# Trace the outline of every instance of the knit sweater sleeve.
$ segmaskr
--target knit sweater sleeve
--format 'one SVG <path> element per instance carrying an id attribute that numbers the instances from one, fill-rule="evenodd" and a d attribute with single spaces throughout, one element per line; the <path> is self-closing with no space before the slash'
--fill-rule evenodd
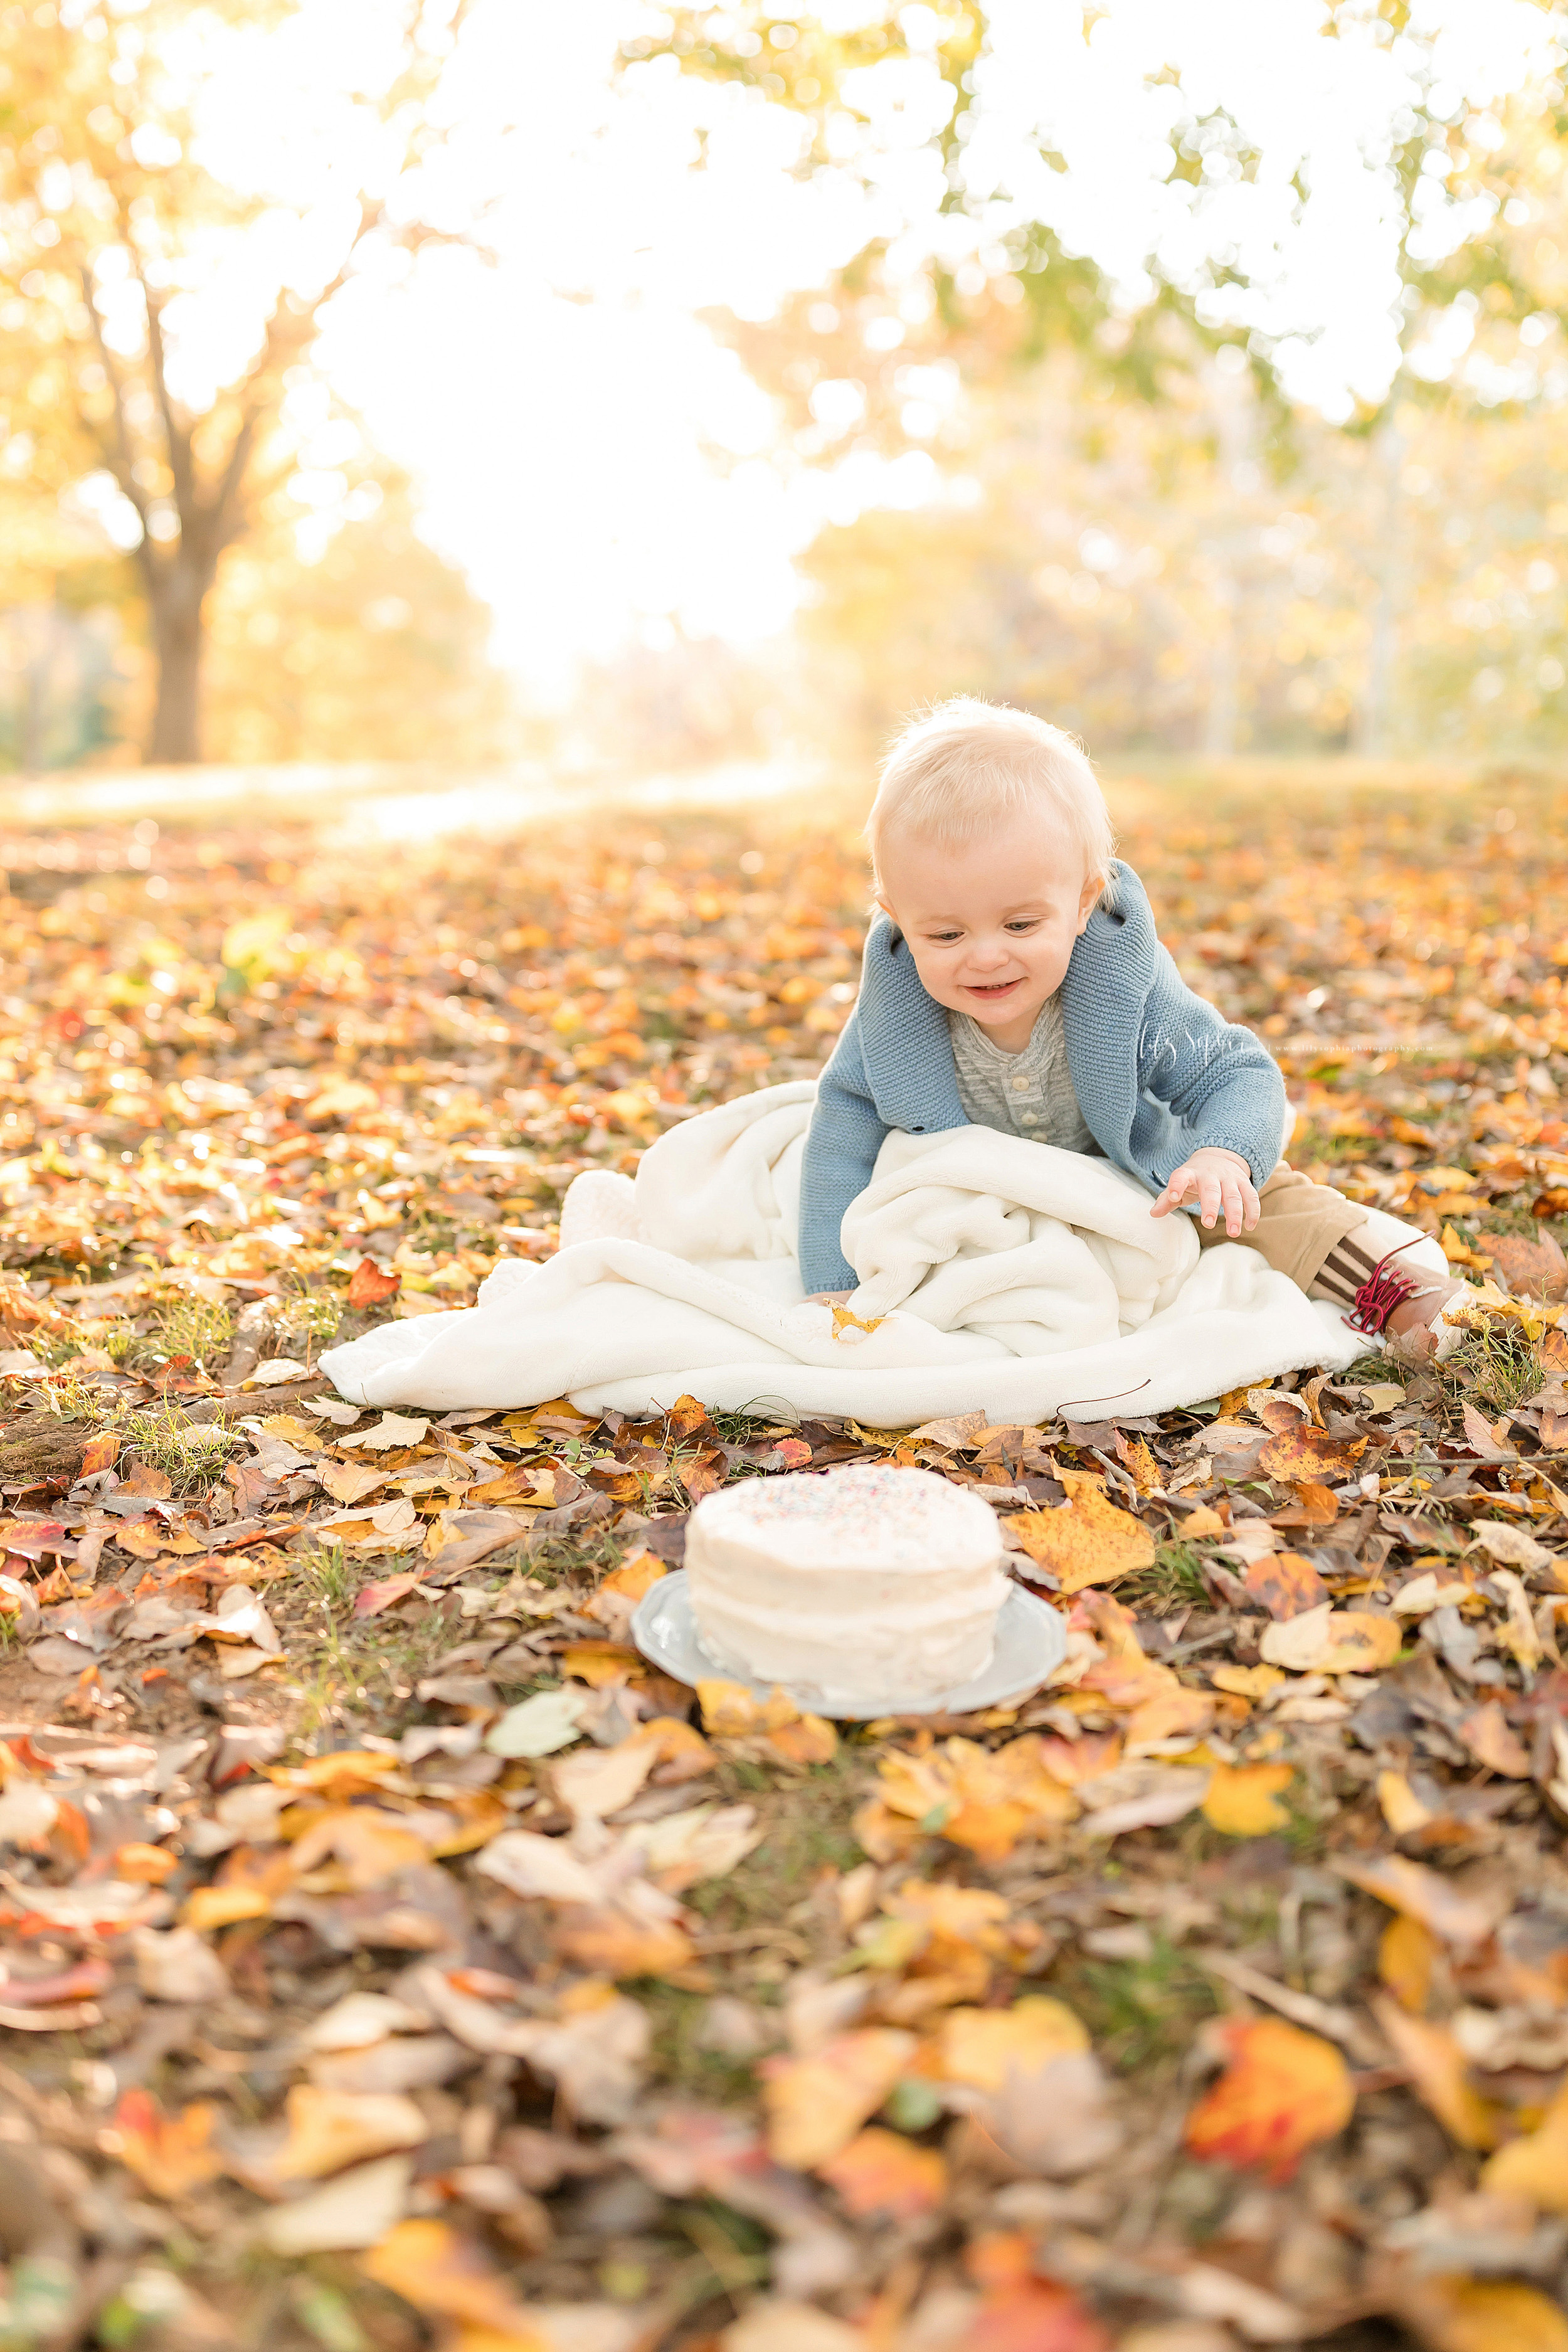
<path id="1" fill-rule="evenodd" d="M 1182 1137 L 1164 1154 L 1170 1164 L 1155 1170 L 1163 1182 L 1192 1150 L 1208 1146 L 1235 1151 L 1247 1160 L 1255 1182 L 1260 1186 L 1279 1160 L 1285 1127 L 1286 1101 L 1283 1078 L 1270 1053 L 1250 1029 L 1229 1022 L 1186 986 L 1167 950 L 1162 948 L 1139 1045 L 1140 1088 L 1164 1103 L 1181 1124 Z"/>
<path id="2" fill-rule="evenodd" d="M 800 1196 L 798 1256 L 803 1284 L 807 1292 L 856 1289 L 859 1279 L 843 1254 L 839 1234 L 845 1211 L 871 1181 L 878 1153 L 888 1129 L 878 1113 L 866 1076 L 857 1017 L 852 1014 L 822 1076 L 805 1148 Z"/>

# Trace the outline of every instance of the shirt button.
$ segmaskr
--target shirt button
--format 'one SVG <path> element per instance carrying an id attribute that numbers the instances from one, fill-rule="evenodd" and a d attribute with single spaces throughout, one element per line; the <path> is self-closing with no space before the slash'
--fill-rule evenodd
<path id="1" fill-rule="evenodd" d="M 1026 1076 L 1017 1076 L 1011 1081 L 1013 1091 L 1026 1091 L 1031 1084 Z"/>

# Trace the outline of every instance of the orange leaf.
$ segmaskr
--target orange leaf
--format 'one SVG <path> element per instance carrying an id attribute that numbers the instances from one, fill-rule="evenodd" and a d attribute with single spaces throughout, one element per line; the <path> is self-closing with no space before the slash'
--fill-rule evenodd
<path id="1" fill-rule="evenodd" d="M 1257 1559 L 1247 1568 L 1244 1580 L 1248 1593 L 1276 1621 L 1287 1621 L 1320 1605 L 1329 1598 L 1327 1588 L 1310 1560 L 1294 1552 L 1283 1551 Z"/>
<path id="2" fill-rule="evenodd" d="M 621 1979 L 647 1976 L 667 1976 L 691 1964 L 695 1948 L 683 1930 L 672 1922 L 645 1921 L 614 1908 L 573 1905 L 563 1916 L 556 1934 L 556 1948 L 562 1957 L 574 1960 L 596 1975 Z"/>
<path id="3" fill-rule="evenodd" d="M 1275 2019 L 1227 2022 L 1216 2030 L 1230 2057 L 1226 2073 L 1188 2116 L 1184 2143 L 1200 2158 L 1242 2166 L 1260 2165 L 1270 2180 L 1279 2184 L 1292 2178 L 1306 2148 L 1342 2131 L 1354 2110 L 1354 2090 L 1342 2053 L 1322 2038 Z"/>
<path id="4" fill-rule="evenodd" d="M 949 2168 L 939 2150 L 919 2147 L 900 2134 L 874 2126 L 862 2131 L 848 2146 L 818 2168 L 855 2219 L 879 2212 L 900 2221 L 910 2221 L 939 2208 L 946 2193 Z"/>
<path id="5" fill-rule="evenodd" d="M 1156 1549 L 1152 1533 L 1140 1520 L 1109 1502 L 1100 1481 L 1084 1473 L 1063 1469 L 1058 1474 L 1068 1495 L 1067 1503 L 1042 1510 L 1008 1515 L 1003 1524 L 1030 1557 L 1055 1575 L 1064 1594 L 1107 1582 L 1152 1564 Z"/>
<path id="6" fill-rule="evenodd" d="M 174 2116 L 167 2115 L 146 2091 L 137 2088 L 125 2091 L 116 2109 L 112 2129 L 106 2140 L 107 2151 L 117 2156 L 153 2195 L 173 2200 L 218 2176 L 222 2161 L 210 2144 L 217 2109 L 205 2101 L 189 2105 Z"/>
<path id="7" fill-rule="evenodd" d="M 1367 1448 L 1366 1437 L 1342 1438 L 1312 1427 L 1302 1415 L 1299 1426 L 1268 1436 L 1258 1455 L 1258 1469 L 1264 1477 L 1298 1486 L 1319 1486 L 1346 1478 Z"/>
<path id="8" fill-rule="evenodd" d="M 392 2290 L 426 2316 L 458 2322 L 463 2326 L 499 2330 L 528 2349 L 548 2352 L 546 2340 L 536 2333 L 505 2280 L 494 2269 L 481 2250 L 443 2220 L 421 2219 L 401 2221 L 362 2262 L 363 2271 L 374 2282 Z"/>
<path id="9" fill-rule="evenodd" d="M 822 2166 L 839 2153 L 891 2092 L 916 2046 L 912 2035 L 898 2031 L 874 2028 L 837 2035 L 809 2058 L 767 2060 L 762 2068 L 769 2149 L 776 2162 L 797 2170 Z"/>
<path id="10" fill-rule="evenodd" d="M 655 1744 L 658 1758 L 650 1776 L 656 1785 L 673 1786 L 712 1771 L 719 1759 L 713 1749 L 695 1727 L 678 1717 L 654 1717 L 638 1725 L 630 1736 L 633 1740 Z"/>
<path id="11" fill-rule="evenodd" d="M 82 1479 L 114 1466 L 119 1454 L 120 1440 L 111 1433 L 101 1432 L 89 1438 L 84 1452 L 79 1475 Z"/>
<path id="12" fill-rule="evenodd" d="M 1495 2148 L 1502 2133 L 1503 2111 L 1481 2095 L 1468 2079 L 1465 2059 L 1450 2030 L 1443 2025 L 1410 2015 L 1394 2002 L 1381 1998 L 1373 2004 L 1379 2022 L 1409 2074 L 1417 2095 L 1458 2142 L 1472 2149 Z"/>
<path id="13" fill-rule="evenodd" d="M 352 1276 L 347 1293 L 347 1305 L 353 1309 L 363 1309 L 383 1303 L 395 1296 L 401 1288 L 402 1275 L 385 1271 L 375 1259 L 367 1255 L 363 1258 Z"/>
<path id="14" fill-rule="evenodd" d="M 805 1715 L 797 1723 L 778 1727 L 768 1734 L 769 1745 L 784 1759 L 798 1765 L 821 1765 L 831 1761 L 837 1750 L 838 1736 L 831 1722 L 814 1715 Z"/>

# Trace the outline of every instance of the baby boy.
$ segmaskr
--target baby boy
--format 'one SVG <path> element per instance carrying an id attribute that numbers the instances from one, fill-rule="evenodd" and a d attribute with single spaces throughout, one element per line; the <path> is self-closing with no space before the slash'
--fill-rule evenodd
<path id="1" fill-rule="evenodd" d="M 1411 1231 L 1289 1169 L 1279 1155 L 1287 1120 L 1283 1078 L 1264 1045 L 1188 990 L 1159 939 L 1137 874 L 1115 857 L 1108 812 L 1089 760 L 1073 738 L 1028 712 L 961 697 L 907 728 L 887 759 L 868 827 L 880 910 L 868 939 L 858 1002 L 820 1080 L 802 1172 L 799 1258 L 806 1290 L 827 1301 L 849 1297 L 857 1279 L 839 1245 L 843 1213 L 868 1182 L 889 1129 L 931 1134 L 970 1124 L 1107 1159 L 1155 1191 L 1152 1218 L 1194 1204 L 1202 1244 L 1240 1239 L 1312 1297 L 1331 1300 L 1368 1334 L 1405 1334 L 1436 1323 L 1458 1285 L 1388 1263 Z"/>

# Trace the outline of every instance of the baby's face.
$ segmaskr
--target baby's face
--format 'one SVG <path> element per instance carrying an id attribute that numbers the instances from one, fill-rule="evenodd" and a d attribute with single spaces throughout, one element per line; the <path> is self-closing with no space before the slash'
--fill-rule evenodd
<path id="1" fill-rule="evenodd" d="M 881 904 L 904 934 L 923 986 L 940 1005 L 973 1014 L 1005 1052 L 1023 1050 L 1040 1008 L 1059 986 L 1099 892 L 1099 879 L 1086 877 L 1082 854 L 1049 814 L 1037 809 L 1018 813 L 982 841 L 956 849 L 903 834 L 880 844 Z"/>

